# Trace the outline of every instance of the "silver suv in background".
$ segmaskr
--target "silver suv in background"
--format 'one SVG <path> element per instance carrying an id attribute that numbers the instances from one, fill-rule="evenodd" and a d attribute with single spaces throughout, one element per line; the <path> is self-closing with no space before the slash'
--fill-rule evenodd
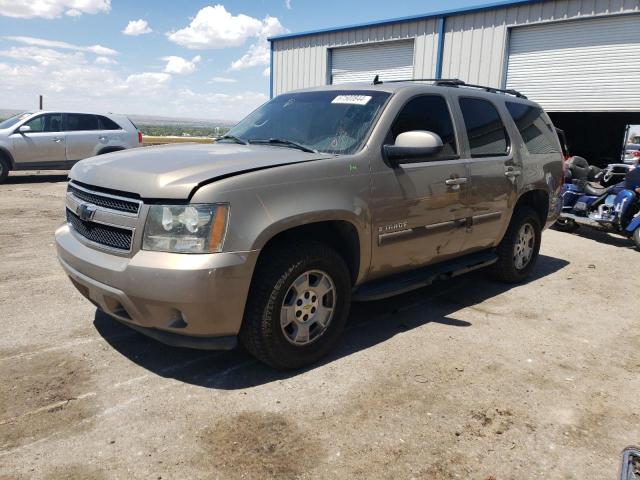
<path id="1" fill-rule="evenodd" d="M 18 114 L 0 123 L 0 183 L 6 179 L 10 170 L 53 169 L 69 169 L 79 160 L 106 153 L 142 146 L 142 134 L 128 118 L 122 115 L 69 112 L 39 111 Z"/>

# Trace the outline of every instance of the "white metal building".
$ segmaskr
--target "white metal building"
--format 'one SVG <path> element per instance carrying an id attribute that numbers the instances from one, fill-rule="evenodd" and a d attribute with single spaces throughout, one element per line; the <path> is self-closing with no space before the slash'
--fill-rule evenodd
<path id="1" fill-rule="evenodd" d="M 591 125 L 600 124 L 600 128 L 611 128 L 611 148 L 622 144 L 622 123 L 640 123 L 640 0 L 513 0 L 484 6 L 301 33 L 287 34 L 271 38 L 271 94 L 276 95 L 293 90 L 322 85 L 372 80 L 376 74 L 382 79 L 455 78 L 471 83 L 518 90 L 542 105 L 561 129 L 584 132 Z M 593 144 L 590 155 L 606 156 L 605 147 Z M 579 142 L 589 141 L 590 134 Z"/>

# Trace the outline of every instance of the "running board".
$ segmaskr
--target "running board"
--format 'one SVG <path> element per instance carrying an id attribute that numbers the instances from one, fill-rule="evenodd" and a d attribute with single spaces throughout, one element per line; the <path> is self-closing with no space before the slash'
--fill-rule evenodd
<path id="1" fill-rule="evenodd" d="M 369 301 L 383 299 L 427 286 L 438 280 L 445 280 L 478 269 L 494 264 L 498 258 L 494 250 L 475 253 L 429 266 L 366 283 L 356 288 L 352 295 L 352 301 Z"/>

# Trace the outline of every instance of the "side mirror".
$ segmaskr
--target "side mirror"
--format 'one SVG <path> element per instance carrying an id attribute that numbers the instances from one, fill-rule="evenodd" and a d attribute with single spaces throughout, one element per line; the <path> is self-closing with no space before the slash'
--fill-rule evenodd
<path id="1" fill-rule="evenodd" d="M 412 163 L 422 161 L 439 153 L 443 148 L 443 142 L 438 134 L 428 131 L 415 130 L 401 133 L 396 138 L 394 145 L 384 145 L 383 149 L 386 159 L 394 166 L 405 163 Z"/>
<path id="2" fill-rule="evenodd" d="M 31 131 L 32 130 L 30 126 L 26 125 L 23 125 L 19 127 L 18 132 L 21 133 L 26 133 Z"/>

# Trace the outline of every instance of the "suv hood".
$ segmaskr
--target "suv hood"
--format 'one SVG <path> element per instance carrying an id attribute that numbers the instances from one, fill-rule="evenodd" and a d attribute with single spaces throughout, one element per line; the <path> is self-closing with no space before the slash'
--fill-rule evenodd
<path id="1" fill-rule="evenodd" d="M 320 153 L 307 153 L 296 149 L 272 146 L 229 144 L 209 144 L 169 145 L 133 149 L 102 155 L 81 161 L 74 166 L 68 176 L 72 179 L 90 185 L 139 194 L 142 198 L 187 199 L 192 191 L 199 185 L 217 178 L 254 170 L 327 158 L 331 155 Z"/>

